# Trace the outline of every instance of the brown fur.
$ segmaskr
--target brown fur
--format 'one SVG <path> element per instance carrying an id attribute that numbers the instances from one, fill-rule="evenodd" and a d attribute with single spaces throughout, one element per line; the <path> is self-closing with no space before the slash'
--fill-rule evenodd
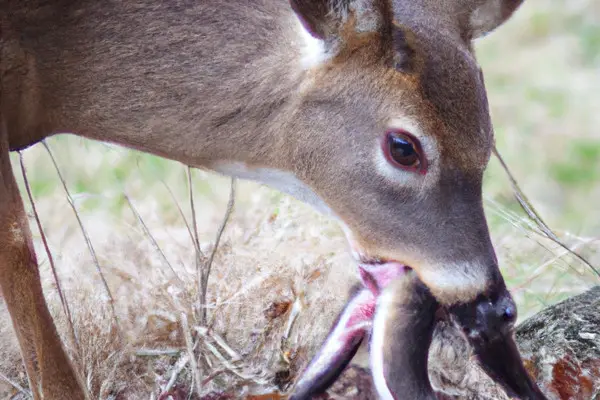
<path id="1" fill-rule="evenodd" d="M 49 135 L 66 132 L 120 144 L 199 167 L 210 168 L 223 161 L 290 172 L 312 189 L 348 228 L 361 251 L 371 257 L 397 260 L 411 265 L 442 304 L 469 301 L 500 279 L 481 203 L 481 181 L 493 141 L 483 80 L 471 49 L 470 40 L 500 25 L 521 2 L 513 0 L 449 0 L 391 1 L 375 0 L 291 2 L 311 32 L 325 40 L 329 60 L 307 71 L 300 67 L 301 45 L 292 8 L 286 1 L 144 1 L 4 0 L 0 6 L 0 119 L 3 125 L 2 180 L 13 181 L 7 151 L 29 146 Z M 20 338 L 35 396 L 44 391 L 49 399 L 74 384 L 73 373 L 65 360 L 39 287 L 29 233 L 15 187 L 10 184 L 0 191 L 1 244 L 0 283 Z M 407 185 L 381 178 L 373 163 L 373 154 L 390 118 L 411 117 L 439 148 L 421 185 Z M 10 242 L 13 222 L 24 240 L 15 252 Z M 54 378 L 43 380 L 41 390 L 37 384 L 51 370 Z"/>

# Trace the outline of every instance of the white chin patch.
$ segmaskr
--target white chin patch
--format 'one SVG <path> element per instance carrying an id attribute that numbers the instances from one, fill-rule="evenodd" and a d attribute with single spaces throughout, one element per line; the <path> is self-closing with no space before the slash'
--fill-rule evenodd
<path id="1" fill-rule="evenodd" d="M 465 263 L 444 264 L 442 269 L 423 269 L 419 272 L 419 276 L 439 302 L 445 305 L 449 305 L 464 302 L 468 302 L 474 300 L 477 296 L 485 291 L 489 282 L 487 277 L 486 270 L 481 264 L 474 262 L 463 262 Z"/>
<path id="2" fill-rule="evenodd" d="M 303 69 L 309 69 L 317 66 L 323 63 L 328 58 L 325 46 L 324 41 L 316 38 L 309 33 L 298 18 L 296 19 L 300 45 L 301 57 L 301 65 Z"/>

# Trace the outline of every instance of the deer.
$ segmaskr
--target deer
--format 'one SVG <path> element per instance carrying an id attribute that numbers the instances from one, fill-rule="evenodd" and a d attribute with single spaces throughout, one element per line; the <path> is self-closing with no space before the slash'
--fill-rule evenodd
<path id="1" fill-rule="evenodd" d="M 10 163 L 9 152 L 25 149 L 52 135 L 67 133 L 119 145 L 233 177 L 254 180 L 291 195 L 337 220 L 347 239 L 367 293 L 361 294 L 375 310 L 380 291 L 407 269 L 414 272 L 438 304 L 452 315 L 492 375 L 521 398 L 538 398 L 510 336 L 517 309 L 499 268 L 482 205 L 482 178 L 495 143 L 483 75 L 472 42 L 499 27 L 514 13 L 523 0 L 318 0 L 174 1 L 2 0 L 0 8 L 0 288 L 10 314 L 34 399 L 86 399 L 85 386 L 66 353 L 44 299 L 28 219 Z M 345 341 L 339 353 L 346 357 L 353 344 Z M 360 313 L 352 300 L 343 313 Z M 340 366 L 330 364 L 333 377 Z M 510 373 L 502 366 L 511 365 L 516 373 Z"/>

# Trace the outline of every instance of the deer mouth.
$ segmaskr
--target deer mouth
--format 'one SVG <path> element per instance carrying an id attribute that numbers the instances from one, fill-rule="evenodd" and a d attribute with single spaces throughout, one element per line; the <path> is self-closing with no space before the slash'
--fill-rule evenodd
<path id="1" fill-rule="evenodd" d="M 354 356 L 363 340 L 370 340 L 369 351 L 380 351 L 381 357 L 370 356 L 373 379 L 383 384 L 389 394 L 388 380 L 380 371 L 402 365 L 394 362 L 394 354 L 381 350 L 389 343 L 373 347 L 373 337 L 382 332 L 382 324 L 387 318 L 392 325 L 397 316 L 393 313 L 386 315 L 390 310 L 385 307 L 379 309 L 383 291 L 395 280 L 409 275 L 412 268 L 400 262 L 367 257 L 362 253 L 354 251 L 359 267 L 359 272 L 363 287 L 352 296 L 338 318 L 323 345 L 303 373 L 290 399 L 305 399 L 324 392 L 339 376 Z M 427 290 L 422 290 L 420 296 L 429 296 L 427 309 L 415 309 L 418 313 L 430 311 L 435 314 L 427 316 L 435 323 L 439 320 L 453 321 L 457 328 L 462 330 L 474 350 L 474 354 L 481 367 L 513 397 L 534 400 L 542 400 L 546 399 L 525 370 L 511 331 L 503 328 L 514 313 L 506 313 L 507 307 L 514 305 L 506 290 L 500 298 L 493 301 L 479 299 L 474 303 L 460 305 L 460 309 L 449 309 L 439 305 Z M 413 344 L 423 346 L 420 351 L 428 351 L 430 343 L 421 342 L 428 337 L 421 335 L 410 338 Z M 476 340 L 466 334 L 475 328 L 478 334 L 475 338 L 490 338 L 489 333 L 495 334 L 490 340 Z M 411 290 L 410 287 L 391 287 L 392 290 Z M 423 381 L 430 382 L 425 371 Z M 423 354 L 414 353 L 414 348 L 412 354 L 423 358 Z M 433 325 L 426 334 L 433 334 Z M 383 318 L 377 317 L 375 313 L 382 313 Z M 377 318 L 381 321 L 376 325 Z"/>
<path id="2" fill-rule="evenodd" d="M 412 269 L 412 268 L 400 262 L 384 260 L 370 257 L 360 254 L 358 258 L 359 274 L 363 285 L 373 293 L 373 295 L 378 296 L 384 288 L 388 286 L 391 281 L 403 275 Z"/>

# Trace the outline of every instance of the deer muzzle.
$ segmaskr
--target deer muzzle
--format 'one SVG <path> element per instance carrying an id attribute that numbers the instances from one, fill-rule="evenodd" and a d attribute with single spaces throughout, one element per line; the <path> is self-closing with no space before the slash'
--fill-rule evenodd
<path id="1" fill-rule="evenodd" d="M 474 353 L 479 363 L 489 376 L 502 386 L 510 396 L 525 400 L 542 400 L 546 398 L 530 377 L 525 369 L 514 338 L 514 326 L 517 316 L 516 306 L 512 297 L 504 285 L 500 285 L 498 289 L 491 293 L 480 296 L 472 302 L 454 306 L 449 309 L 453 319 L 462 330 L 473 348 Z"/>

